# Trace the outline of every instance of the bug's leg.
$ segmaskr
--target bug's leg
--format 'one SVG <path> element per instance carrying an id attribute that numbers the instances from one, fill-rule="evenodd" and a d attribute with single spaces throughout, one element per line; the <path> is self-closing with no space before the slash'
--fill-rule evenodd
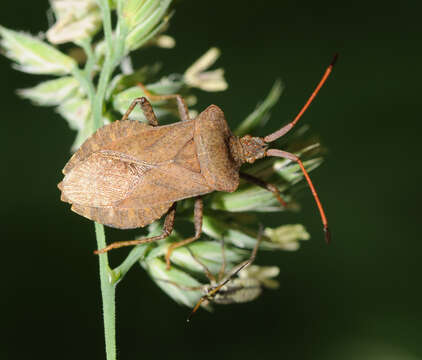
<path id="1" fill-rule="evenodd" d="M 248 174 L 241 172 L 239 174 L 242 179 L 256 185 L 261 187 L 273 193 L 276 198 L 280 203 L 283 207 L 287 207 L 286 203 L 282 198 L 278 189 L 275 185 L 272 184 Z"/>
<path id="2" fill-rule="evenodd" d="M 169 247 L 167 251 L 166 257 L 167 269 L 171 268 L 170 267 L 170 257 L 173 250 L 177 248 L 188 244 L 198 239 L 201 235 L 202 231 L 203 209 L 203 202 L 201 197 L 197 197 L 195 200 L 194 209 L 194 220 L 195 234 L 194 236 L 175 243 L 172 243 Z"/>
<path id="3" fill-rule="evenodd" d="M 154 280 L 165 282 L 170 284 L 182 290 L 187 291 L 199 291 L 203 289 L 203 286 L 188 286 L 180 284 L 170 280 L 158 278 L 154 278 Z"/>
<path id="4" fill-rule="evenodd" d="M 188 109 L 188 108 L 183 98 L 180 94 L 158 95 L 152 94 L 142 83 L 138 83 L 138 84 L 142 89 L 145 95 L 152 101 L 159 101 L 164 100 L 175 99 L 177 103 L 178 111 L 180 115 L 182 121 L 186 121 L 190 120 Z"/>
<path id="5" fill-rule="evenodd" d="M 137 104 L 139 104 L 143 112 L 145 117 L 151 126 L 158 126 L 158 121 L 150 103 L 145 97 L 141 97 L 133 100 L 131 104 L 126 112 L 123 116 L 121 120 L 122 121 L 127 120 L 130 114 L 133 110 Z"/>
<path id="6" fill-rule="evenodd" d="M 143 238 L 129 241 L 121 241 L 112 243 L 104 248 L 99 250 L 94 251 L 94 254 L 99 254 L 107 252 L 113 249 L 119 248 L 121 247 L 132 246 L 157 241 L 168 237 L 171 233 L 174 227 L 174 222 L 176 210 L 176 202 L 170 208 L 166 216 L 163 227 L 162 232 L 160 235 L 147 238 Z"/>
<path id="7" fill-rule="evenodd" d="M 246 260 L 236 266 L 232 269 L 231 270 L 222 281 L 223 284 L 225 284 L 230 280 L 243 269 L 252 264 L 255 260 L 258 249 L 262 239 L 263 232 L 263 228 L 261 225 L 258 233 L 258 237 L 256 243 L 249 259 Z M 219 286 L 218 289 L 219 289 L 223 286 Z M 215 289 L 214 288 L 213 293 L 215 293 Z"/>
<path id="8" fill-rule="evenodd" d="M 319 211 L 323 225 L 323 228 L 325 235 L 326 242 L 329 243 L 330 241 L 331 235 L 329 230 L 328 225 L 327 219 L 319 198 L 314 186 L 306 170 L 305 169 L 303 164 L 299 157 L 291 153 L 284 151 L 276 149 L 270 149 L 266 151 L 266 156 L 272 156 L 284 158 L 294 161 L 298 163 L 306 180 L 307 181 L 313 195 Z"/>
<path id="9" fill-rule="evenodd" d="M 216 282 L 216 278 L 214 276 L 205 264 L 200 261 L 194 254 L 188 246 L 187 248 L 188 250 L 193 259 L 202 267 L 207 277 L 210 281 L 211 282 Z"/>
<path id="10" fill-rule="evenodd" d="M 221 239 L 221 244 L 222 260 L 222 264 L 218 275 L 218 279 L 219 281 L 223 278 L 225 271 L 226 264 L 225 249 L 225 245 L 224 238 Z"/>

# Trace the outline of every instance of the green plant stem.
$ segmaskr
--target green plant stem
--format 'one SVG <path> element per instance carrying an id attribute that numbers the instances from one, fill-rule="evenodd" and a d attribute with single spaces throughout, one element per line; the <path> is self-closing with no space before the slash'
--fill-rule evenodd
<path id="1" fill-rule="evenodd" d="M 83 49 L 84 50 L 87 57 L 87 60 L 84 68 L 84 72 L 87 78 L 91 79 L 93 75 L 93 70 L 96 63 L 96 56 L 92 48 L 92 45 L 89 39 L 83 39 L 85 40 L 81 40 L 79 44 Z"/>
<path id="2" fill-rule="evenodd" d="M 117 25 L 118 32 L 117 37 L 114 42 L 113 39 L 110 9 L 108 0 L 98 0 L 102 14 L 104 35 L 106 42 L 106 50 L 104 62 L 102 66 L 95 95 L 91 96 L 93 123 L 93 131 L 95 131 L 103 125 L 103 111 L 106 92 L 112 75 L 115 68 L 120 62 L 125 53 L 125 39 L 128 31 L 127 27 L 119 21 Z M 123 264 L 115 271 L 111 270 L 109 266 L 107 253 L 99 255 L 99 260 L 104 326 L 105 333 L 106 355 L 107 360 L 116 360 L 116 351 L 115 310 L 115 288 L 117 283 L 143 254 L 147 247 L 137 247 Z M 95 223 L 96 236 L 98 249 L 104 248 L 106 244 L 103 225 Z M 87 82 L 92 84 L 92 80 L 87 77 L 91 66 L 87 65 L 86 71 L 83 76 Z M 88 52 L 88 63 L 93 55 Z"/>
<path id="3" fill-rule="evenodd" d="M 98 2 L 101 10 L 103 25 L 104 36 L 106 41 L 107 47 L 108 49 L 112 49 L 113 47 L 112 31 L 111 16 L 110 8 L 109 4 L 109 0 L 99 0 Z"/>
<path id="4" fill-rule="evenodd" d="M 113 71 L 112 60 L 111 55 L 107 55 L 101 71 L 98 84 L 96 95 L 94 99 L 93 108 L 93 125 L 95 130 L 99 128 L 103 125 L 102 115 L 103 111 L 103 107 L 105 95 L 110 78 Z"/>
<path id="5" fill-rule="evenodd" d="M 99 266 L 103 312 L 106 358 L 108 360 L 116 360 L 116 341 L 115 318 L 115 285 L 114 272 L 110 269 L 108 261 L 108 254 L 99 254 Z M 105 96 L 107 87 L 114 69 L 115 63 L 113 48 L 111 17 L 108 0 L 98 0 L 102 13 L 104 34 L 107 46 L 106 51 L 105 60 L 100 73 L 97 90 L 92 102 L 93 130 L 95 131 L 103 125 L 103 120 L 102 116 Z M 95 229 L 98 249 L 102 249 L 106 246 L 104 226 L 95 222 Z"/>
<path id="6" fill-rule="evenodd" d="M 102 297 L 103 315 L 105 339 L 106 351 L 106 360 L 116 360 L 116 346 L 115 315 L 115 288 L 113 276 L 113 272 L 109 267 L 108 257 L 107 253 L 99 254 L 99 265 L 101 289 Z M 95 222 L 95 230 L 98 250 L 106 246 L 104 226 Z"/>
<path id="7" fill-rule="evenodd" d="M 115 289 L 114 280 L 112 275 L 113 273 L 109 267 L 108 262 L 108 255 L 106 253 L 99 256 L 100 277 L 103 308 L 103 315 L 105 336 L 106 354 L 106 360 L 116 360 L 116 346 L 115 315 Z M 112 68 L 110 56 L 107 56 L 101 72 L 97 91 L 93 103 L 93 125 L 94 131 L 103 125 L 102 114 L 104 98 L 107 86 L 113 69 Z M 98 249 L 103 249 L 106 245 L 104 230 L 103 225 L 96 223 L 95 224 L 97 243 Z"/>
<path id="8" fill-rule="evenodd" d="M 92 104 L 93 104 L 95 96 L 95 90 L 94 85 L 93 85 L 91 80 L 87 77 L 85 72 L 76 67 L 75 67 L 72 72 L 73 76 L 78 80 L 81 86 L 87 95 L 91 103 Z M 92 130 L 95 131 L 95 129 Z"/>

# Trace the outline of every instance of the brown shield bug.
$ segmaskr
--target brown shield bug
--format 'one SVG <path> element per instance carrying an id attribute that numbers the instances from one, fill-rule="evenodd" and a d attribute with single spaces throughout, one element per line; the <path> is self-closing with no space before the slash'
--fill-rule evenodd
<path id="1" fill-rule="evenodd" d="M 173 230 L 177 201 L 195 196 L 194 215 L 195 235 L 182 241 L 171 244 L 166 255 L 167 266 L 170 266 L 170 257 L 172 250 L 196 240 L 200 237 L 202 229 L 202 195 L 215 191 L 233 192 L 238 188 L 240 178 L 273 192 L 281 204 L 286 205 L 276 187 L 250 175 L 239 171 L 243 163 L 252 163 L 256 160 L 268 156 L 287 158 L 298 163 L 311 190 L 320 213 L 327 242 L 330 238 L 326 216 L 311 180 L 301 161 L 296 155 L 277 149 L 268 149 L 270 143 L 289 132 L 299 120 L 329 76 L 336 60 L 336 55 L 313 92 L 294 120 L 277 131 L 262 138 L 247 135 L 240 138 L 232 134 L 225 119 L 223 111 L 217 105 L 211 105 L 194 119 L 190 119 L 186 104 L 180 95 L 153 96 L 144 88 L 146 95 L 152 100 L 176 99 L 181 121 L 160 127 L 151 105 L 145 97 L 135 99 L 120 121 L 116 121 L 97 130 L 75 153 L 63 169 L 64 179 L 58 186 L 62 193 L 61 199 L 71 204 L 74 212 L 102 224 L 121 229 L 143 227 L 166 215 L 162 232 L 159 236 L 130 241 L 115 242 L 95 253 L 102 253 L 116 248 L 150 242 L 166 238 Z M 137 103 L 141 107 L 149 124 L 127 120 Z"/>

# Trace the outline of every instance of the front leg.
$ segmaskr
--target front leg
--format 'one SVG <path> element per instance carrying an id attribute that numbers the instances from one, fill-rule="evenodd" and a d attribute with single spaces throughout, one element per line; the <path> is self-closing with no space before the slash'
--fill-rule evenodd
<path id="1" fill-rule="evenodd" d="M 142 83 L 138 83 L 138 86 L 141 87 L 145 95 L 152 101 L 157 101 L 175 99 L 177 104 L 179 114 L 182 121 L 186 121 L 190 120 L 188 109 L 186 104 L 183 98 L 180 94 L 158 95 L 152 94 Z"/>
<path id="2" fill-rule="evenodd" d="M 283 207 L 287 207 L 287 206 L 286 202 L 282 199 L 281 195 L 277 187 L 274 185 L 249 174 L 248 174 L 241 172 L 239 174 L 240 178 L 241 178 L 253 184 L 261 187 L 273 193 L 276 198 L 280 203 Z"/>
<path id="3" fill-rule="evenodd" d="M 149 101 L 144 97 L 140 97 L 133 100 L 130 106 L 122 118 L 121 121 L 123 121 L 127 120 L 130 114 L 133 110 L 137 104 L 139 104 L 143 112 L 146 119 L 151 126 L 159 126 L 158 121 L 156 116 Z"/>

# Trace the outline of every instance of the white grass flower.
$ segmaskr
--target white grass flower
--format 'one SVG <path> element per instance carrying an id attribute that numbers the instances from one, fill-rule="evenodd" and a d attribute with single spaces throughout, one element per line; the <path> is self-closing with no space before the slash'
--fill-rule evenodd
<path id="1" fill-rule="evenodd" d="M 85 98 L 74 97 L 61 104 L 57 109 L 57 111 L 61 116 L 67 120 L 70 127 L 72 129 L 80 131 L 84 129 L 85 124 L 91 113 L 91 106 L 89 100 Z"/>
<path id="2" fill-rule="evenodd" d="M 59 105 L 67 99 L 75 94 L 78 91 L 80 84 L 74 77 L 69 76 L 43 82 L 34 87 L 30 88 L 16 90 L 21 97 L 31 100 L 34 104 L 39 105 L 48 106 L 55 105 Z"/>
<path id="3" fill-rule="evenodd" d="M 76 18 L 80 18 L 84 16 L 89 12 L 94 9 L 98 8 L 96 0 L 50 0 L 51 6 L 54 13 L 57 19 L 61 19 L 70 16 L 72 16 Z"/>
<path id="4" fill-rule="evenodd" d="M 271 239 L 271 241 L 279 245 L 280 249 L 294 251 L 298 249 L 300 240 L 309 240 L 310 236 L 302 224 L 295 224 L 293 225 L 285 225 L 272 229 L 267 227 L 264 232 L 265 236 Z"/>
<path id="5" fill-rule="evenodd" d="M 279 283 L 277 280 L 271 279 L 278 276 L 280 271 L 279 267 L 275 266 L 267 266 L 251 265 L 241 270 L 238 274 L 238 277 L 242 279 L 255 279 L 259 281 L 264 287 L 271 289 L 276 289 L 279 287 Z"/>
<path id="6" fill-rule="evenodd" d="M 16 62 L 13 66 L 18 70 L 29 73 L 42 74 L 62 75 L 69 74 L 77 66 L 76 62 L 70 57 L 62 53 L 58 50 L 37 38 L 25 33 L 13 31 L 0 26 L 1 46 L 5 51 L 5 55 Z"/>
<path id="7" fill-rule="evenodd" d="M 228 88 L 228 84 L 224 78 L 224 70 L 221 68 L 215 70 L 209 71 L 204 71 L 214 64 L 220 55 L 219 49 L 215 48 L 211 48 L 203 55 L 192 65 L 186 70 L 184 77 L 185 81 L 189 86 L 199 88 L 203 90 L 211 92 L 222 91 L 226 90 Z"/>
<path id="8" fill-rule="evenodd" d="M 68 42 L 76 42 L 87 38 L 91 38 L 99 29 L 101 25 L 101 14 L 98 9 L 94 9 L 83 15 L 85 16 L 79 18 L 70 13 L 70 14 L 58 19 L 56 23 L 47 31 L 46 35 L 48 40 L 54 44 L 60 44 Z"/>
<path id="9" fill-rule="evenodd" d="M 157 46 L 162 48 L 169 49 L 173 48 L 176 46 L 176 42 L 174 38 L 170 36 L 166 35 L 161 35 L 157 37 L 154 43 Z"/>

